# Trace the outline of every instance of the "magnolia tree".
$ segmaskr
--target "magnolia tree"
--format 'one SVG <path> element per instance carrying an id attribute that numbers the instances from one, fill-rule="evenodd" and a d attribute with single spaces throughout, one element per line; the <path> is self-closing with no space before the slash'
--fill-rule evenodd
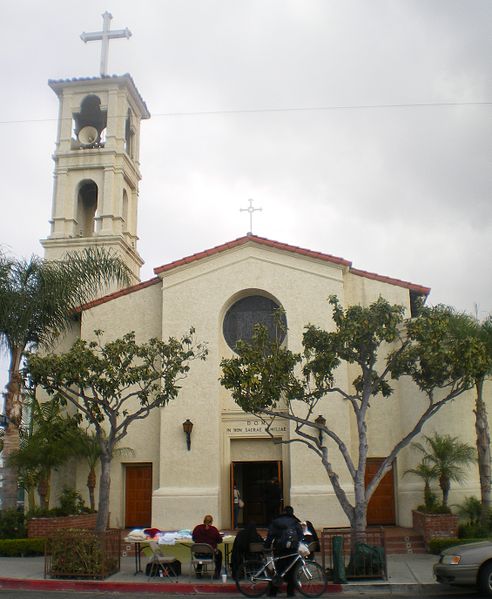
<path id="1" fill-rule="evenodd" d="M 78 340 L 67 353 L 42 356 L 35 354 L 28 355 L 27 368 L 33 384 L 42 386 L 48 393 L 66 404 L 71 403 L 77 408 L 78 414 L 92 426 L 100 449 L 100 458 L 101 467 L 96 531 L 104 531 L 107 525 L 109 509 L 111 461 L 117 444 L 127 435 L 129 426 L 135 421 L 144 419 L 156 408 L 162 407 L 178 396 L 180 381 L 187 377 L 192 360 L 206 359 L 207 349 L 203 344 L 198 344 L 194 338 L 194 330 L 190 329 L 188 333 L 179 339 L 173 338 L 164 341 L 154 338 L 142 344 L 136 343 L 134 331 L 104 345 L 101 340 L 102 331 L 96 331 L 97 341 Z"/>
<path id="2" fill-rule="evenodd" d="M 295 353 L 286 348 L 277 340 L 270 338 L 266 329 L 257 325 L 251 342 L 237 342 L 236 357 L 222 360 L 221 383 L 230 391 L 235 402 L 245 411 L 263 419 L 268 432 L 276 418 L 288 419 L 294 426 L 295 435 L 283 443 L 303 443 L 321 460 L 339 502 L 356 534 L 364 536 L 367 520 L 367 505 L 382 478 L 389 470 L 398 453 L 412 441 L 429 419 L 445 405 L 473 386 L 475 373 L 483 364 L 485 353 L 483 345 L 475 336 L 455 336 L 451 324 L 455 315 L 448 307 L 422 308 L 418 317 L 406 320 L 403 306 L 391 305 L 382 297 L 368 307 L 353 305 L 344 310 L 336 296 L 329 298 L 333 311 L 334 331 L 328 331 L 312 325 L 307 326 L 303 336 L 303 353 Z M 369 411 L 374 403 L 393 394 L 392 383 L 404 375 L 410 377 L 427 399 L 419 413 L 415 402 L 415 418 L 402 438 L 396 442 L 367 486 L 364 481 L 369 445 Z M 346 445 L 340 432 L 319 418 L 313 418 L 321 400 L 324 407 L 329 397 L 340 397 L 349 405 L 355 418 L 358 440 L 355 451 Z M 338 449 L 353 484 L 353 502 L 340 481 L 340 474 L 330 460 L 326 438 Z M 347 372 L 357 372 L 347 387 L 337 384 L 337 369 L 344 364 L 348 366 Z"/>

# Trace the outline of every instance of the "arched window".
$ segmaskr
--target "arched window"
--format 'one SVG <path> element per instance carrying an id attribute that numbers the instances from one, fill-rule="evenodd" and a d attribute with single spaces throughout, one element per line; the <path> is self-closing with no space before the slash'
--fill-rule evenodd
<path id="1" fill-rule="evenodd" d="M 95 219 L 97 207 L 98 195 L 98 188 L 95 182 L 91 180 L 86 180 L 81 183 L 79 188 L 77 202 L 77 235 L 83 237 L 90 237 L 94 235 L 95 229 Z"/>
<path id="2" fill-rule="evenodd" d="M 254 325 L 258 323 L 263 325 L 267 328 L 271 340 L 276 339 L 281 342 L 285 339 L 287 324 L 284 312 L 278 312 L 282 309 L 279 304 L 273 300 L 264 296 L 258 295 L 249 295 L 237 301 L 227 310 L 223 324 L 223 332 L 225 340 L 231 349 L 235 350 L 236 344 L 239 340 L 250 341 L 252 338 Z"/>

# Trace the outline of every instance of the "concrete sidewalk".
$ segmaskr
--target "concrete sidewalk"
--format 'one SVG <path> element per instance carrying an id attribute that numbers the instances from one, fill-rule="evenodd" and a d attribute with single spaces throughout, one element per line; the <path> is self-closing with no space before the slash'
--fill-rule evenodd
<path id="1" fill-rule="evenodd" d="M 121 571 L 102 581 L 44 579 L 44 557 L 26 558 L 12 558 L 0 557 L 0 589 L 95 591 L 130 592 L 140 593 L 149 592 L 163 592 L 167 594 L 238 594 L 233 580 L 228 578 L 227 582 L 191 579 L 185 570 L 176 583 L 165 579 L 150 580 L 142 573 L 135 575 L 135 562 L 133 557 L 121 558 Z M 354 592 L 362 594 L 373 592 L 411 592 L 415 594 L 422 592 L 446 593 L 447 588 L 433 581 L 432 566 L 438 560 L 437 556 L 425 554 L 388 555 L 388 581 L 354 581 L 343 585 L 329 584 L 328 593 Z"/>

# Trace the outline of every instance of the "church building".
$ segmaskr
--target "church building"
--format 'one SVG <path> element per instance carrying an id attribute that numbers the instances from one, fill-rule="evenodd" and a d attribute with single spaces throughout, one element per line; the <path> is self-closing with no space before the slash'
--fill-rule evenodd
<path id="1" fill-rule="evenodd" d="M 380 296 L 403 307 L 410 316 L 416 299 L 429 294 L 428 287 L 356 269 L 349 260 L 249 234 L 154 268 L 154 278 L 140 282 L 141 259 L 137 247 L 140 124 L 151 116 L 131 76 L 109 76 L 104 73 L 99 77 L 52 81 L 48 83 L 60 100 L 59 121 L 55 155 L 55 176 L 50 234 L 42 242 L 47 259 L 59 259 L 68 251 L 96 245 L 115 249 L 128 266 L 134 278 L 131 286 L 105 295 L 85 306 L 74 329 L 62 342 L 64 350 L 78 337 L 92 340 L 95 329 L 102 329 L 108 341 L 135 329 L 138 341 L 182 335 L 193 325 L 198 340 L 208 342 L 208 360 L 194 363 L 177 399 L 131 426 L 124 443 L 132 453 L 114 456 L 111 477 L 110 526 L 133 528 L 153 525 L 162 529 L 191 528 L 210 512 L 220 528 L 232 527 L 234 484 L 245 502 L 238 523 L 253 520 L 260 525 L 267 524 L 266 489 L 274 478 L 279 481 L 282 503 L 293 505 L 297 514 L 319 527 L 348 525 L 319 459 L 299 443 L 276 444 L 276 440 L 291 440 L 294 434 L 288 422 L 277 422 L 272 440 L 261 421 L 241 410 L 219 382 L 221 358 L 233 356 L 234 344 L 254 322 L 263 321 L 277 306 L 284 310 L 288 330 L 284 342 L 292 351 L 300 351 L 304 326 L 309 323 L 330 329 L 331 311 L 326 298 L 335 293 L 345 307 L 352 304 L 369 305 Z M 378 488 L 369 507 L 369 524 L 411 525 L 411 510 L 423 501 L 423 483 L 404 472 L 417 464 L 419 457 L 409 447 L 401 453 Z M 396 384 L 394 396 L 371 407 L 368 478 L 414 419 L 416 389 L 403 381 Z M 442 410 L 423 430 L 426 435 L 437 429 L 474 444 L 473 397 L 472 393 Z M 349 407 L 340 400 L 326 399 L 321 410 L 352 449 L 356 447 L 356 433 Z M 474 467 L 465 487 L 453 487 L 457 501 L 468 495 L 479 496 L 478 473 Z M 87 469 L 82 463 L 62 477 L 84 494 Z M 332 462 L 341 472 L 345 472 L 341 457 L 333 455 Z M 340 368 L 340 379 L 348 385 L 349 373 Z M 342 475 L 342 484 L 350 491 L 351 479 Z"/>

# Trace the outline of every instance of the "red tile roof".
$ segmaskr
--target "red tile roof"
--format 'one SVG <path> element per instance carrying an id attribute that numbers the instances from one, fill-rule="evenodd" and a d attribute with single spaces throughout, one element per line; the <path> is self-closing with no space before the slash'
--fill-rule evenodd
<path id="1" fill-rule="evenodd" d="M 154 268 L 155 275 L 175 268 L 219 253 L 251 242 L 276 249 L 287 251 L 345 266 L 351 266 L 350 262 L 339 257 L 321 253 L 271 240 L 253 235 L 248 235 L 232 241 L 192 255 L 159 267 Z"/>
<path id="2" fill-rule="evenodd" d="M 351 274 L 365 278 L 382 282 L 401 287 L 406 288 L 419 294 L 426 295 L 430 294 L 430 288 L 405 281 L 362 270 L 352 268 L 352 263 L 342 258 L 271 240 L 253 235 L 247 235 L 227 243 L 219 245 L 207 250 L 197 253 L 155 268 L 154 271 L 156 275 L 169 271 L 175 268 L 189 264 L 248 243 L 253 243 L 293 253 L 346 267 Z M 79 311 L 85 310 L 150 286 L 160 282 L 161 278 L 157 276 L 146 281 L 115 292 L 88 303 L 80 307 Z"/>

